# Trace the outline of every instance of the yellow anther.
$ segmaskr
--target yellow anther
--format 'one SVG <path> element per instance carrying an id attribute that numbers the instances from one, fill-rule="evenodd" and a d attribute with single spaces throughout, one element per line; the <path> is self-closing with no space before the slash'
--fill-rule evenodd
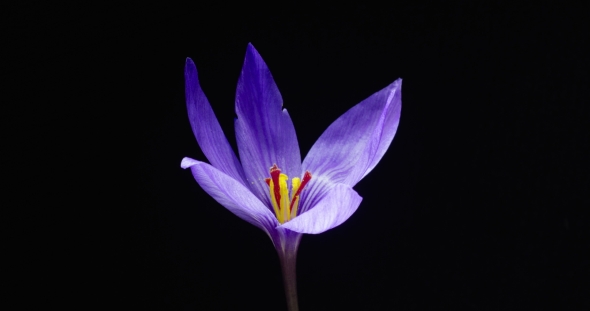
<path id="1" fill-rule="evenodd" d="M 280 195 L 281 195 L 279 208 L 282 215 L 281 215 L 283 222 L 290 220 L 289 206 L 290 204 L 287 182 L 288 176 L 284 174 L 280 174 L 279 179 L 280 191 Z"/>
<path id="2" fill-rule="evenodd" d="M 291 182 L 292 183 L 291 200 L 292 201 L 293 199 L 293 195 L 294 197 L 296 193 L 299 188 L 301 183 L 301 179 L 298 177 L 294 177 Z"/>
<path id="3" fill-rule="evenodd" d="M 290 215 L 291 218 L 295 218 L 297 214 L 298 209 L 299 197 L 300 196 L 296 196 L 293 205 Z"/>

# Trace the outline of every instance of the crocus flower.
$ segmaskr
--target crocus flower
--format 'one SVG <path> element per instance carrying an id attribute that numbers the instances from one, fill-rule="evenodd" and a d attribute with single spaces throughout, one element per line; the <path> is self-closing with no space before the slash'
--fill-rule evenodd
<path id="1" fill-rule="evenodd" d="M 295 283 L 295 257 L 302 234 L 317 234 L 333 228 L 344 222 L 356 211 L 362 199 L 352 187 L 374 168 L 387 150 L 397 130 L 401 108 L 401 79 L 397 80 L 353 107 L 331 124 L 315 143 L 302 163 L 294 125 L 286 109 L 282 107 L 282 98 L 267 66 L 253 46 L 249 43 L 237 88 L 235 107 L 236 114 L 235 129 L 239 160 L 229 144 L 199 83 L 196 67 L 191 59 L 187 58 L 185 69 L 186 97 L 189 120 L 198 143 L 210 164 L 190 158 L 183 158 L 181 168 L 190 168 L 198 184 L 220 204 L 239 217 L 263 230 L 271 238 L 281 260 L 288 305 L 290 310 L 297 310 Z"/>

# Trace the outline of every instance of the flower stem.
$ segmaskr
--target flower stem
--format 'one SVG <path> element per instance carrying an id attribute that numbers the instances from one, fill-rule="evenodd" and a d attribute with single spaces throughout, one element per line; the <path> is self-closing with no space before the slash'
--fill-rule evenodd
<path id="1" fill-rule="evenodd" d="M 299 311 L 298 304 L 296 282 L 296 252 L 287 252 L 279 255 L 281 263 L 282 272 L 283 276 L 285 293 L 287 302 L 288 310 L 291 311 Z"/>

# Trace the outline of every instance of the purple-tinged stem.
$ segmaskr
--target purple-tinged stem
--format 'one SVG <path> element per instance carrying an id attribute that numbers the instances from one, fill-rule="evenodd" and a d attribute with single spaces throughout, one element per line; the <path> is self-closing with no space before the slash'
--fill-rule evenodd
<path id="1" fill-rule="evenodd" d="M 296 251 L 295 253 L 287 254 L 280 255 L 281 265 L 283 277 L 286 298 L 288 309 L 290 311 L 299 311 L 298 304 L 296 282 Z"/>
<path id="2" fill-rule="evenodd" d="M 271 238 L 279 256 L 283 278 L 288 311 L 299 311 L 298 304 L 296 281 L 296 260 L 298 248 L 302 235 L 301 233 L 297 233 L 289 230 L 279 229 L 271 234 Z"/>

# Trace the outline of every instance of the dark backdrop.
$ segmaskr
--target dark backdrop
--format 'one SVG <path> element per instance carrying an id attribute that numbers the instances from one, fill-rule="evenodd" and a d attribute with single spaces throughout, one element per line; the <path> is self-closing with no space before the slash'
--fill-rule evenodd
<path id="1" fill-rule="evenodd" d="M 403 78 L 402 117 L 396 137 L 378 166 L 354 188 L 364 199 L 357 212 L 341 226 L 320 235 L 304 235 L 297 260 L 300 310 L 587 310 L 590 275 L 588 213 L 588 98 L 587 7 L 472 1 L 461 4 L 418 1 L 377 7 L 368 5 L 300 6 L 275 3 L 277 9 L 253 4 L 205 6 L 196 2 L 187 7 L 81 5 L 74 7 L 36 6 L 5 12 L 14 57 L 4 62 L 5 78 L 15 81 L 17 97 L 23 100 L 25 113 L 12 113 L 8 124 L 33 132 L 24 139 L 14 138 L 31 173 L 14 181 L 28 188 L 27 194 L 12 202 L 24 213 L 10 226 L 20 273 L 11 290 L 29 294 L 20 304 L 69 305 L 86 310 L 95 306 L 132 310 L 283 310 L 285 305 L 278 259 L 270 241 L 261 231 L 231 214 L 207 195 L 179 164 L 184 156 L 205 160 L 192 134 L 185 109 L 183 70 L 186 57 L 191 57 L 197 65 L 202 86 L 230 142 L 235 145 L 233 127 L 235 90 L 248 42 L 254 45 L 268 64 L 294 122 L 303 157 L 325 128 L 346 110 L 399 77 Z"/>

